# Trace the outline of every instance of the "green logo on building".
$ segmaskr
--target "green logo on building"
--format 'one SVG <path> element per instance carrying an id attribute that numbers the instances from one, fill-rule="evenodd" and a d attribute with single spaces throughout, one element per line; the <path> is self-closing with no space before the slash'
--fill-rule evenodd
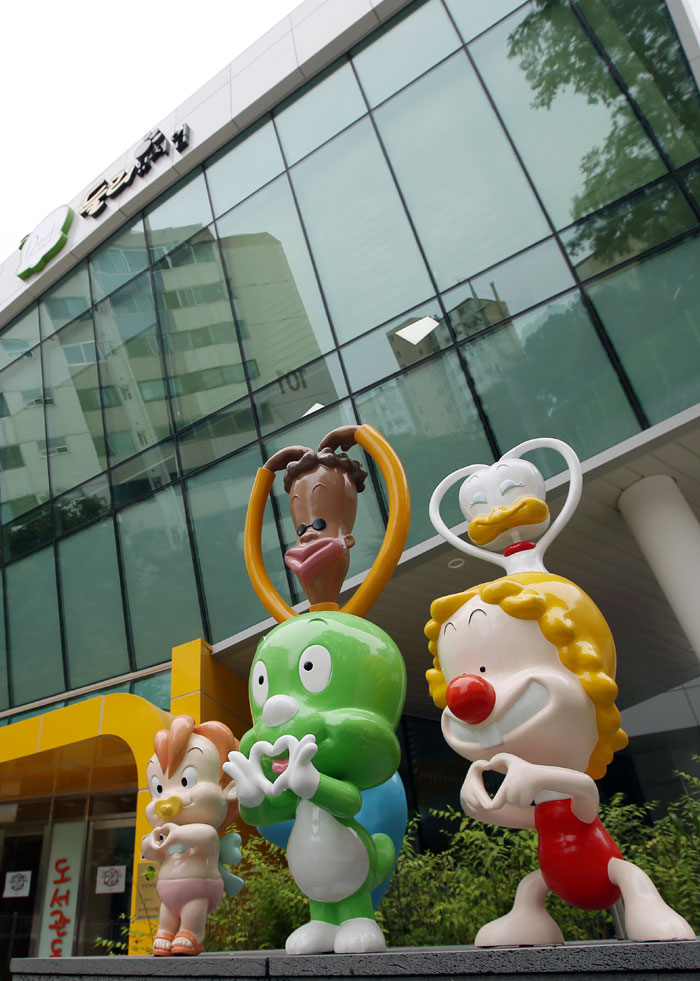
<path id="1" fill-rule="evenodd" d="M 67 240 L 67 234 L 74 216 L 74 212 L 69 206 L 63 205 L 55 210 L 49 215 L 28 235 L 24 237 L 19 247 L 21 255 L 20 262 L 16 272 L 21 279 L 25 280 L 41 270 L 64 246 Z"/>

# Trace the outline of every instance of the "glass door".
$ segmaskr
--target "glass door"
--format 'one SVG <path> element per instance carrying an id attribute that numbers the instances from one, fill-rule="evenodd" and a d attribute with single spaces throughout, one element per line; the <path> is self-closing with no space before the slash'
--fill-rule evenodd
<path id="1" fill-rule="evenodd" d="M 119 820 L 92 822 L 83 890 L 82 937 L 80 948 L 83 956 L 91 956 L 110 953 L 127 953 L 126 949 L 121 949 L 121 943 L 128 944 L 128 934 L 131 896 L 134 837 L 134 820 L 127 822 Z"/>
<path id="2" fill-rule="evenodd" d="M 0 860 L 0 978 L 4 981 L 10 977 L 9 970 L 10 959 L 14 957 L 25 957 L 29 955 L 36 904 L 43 839 L 41 832 L 32 834 L 5 835 Z"/>

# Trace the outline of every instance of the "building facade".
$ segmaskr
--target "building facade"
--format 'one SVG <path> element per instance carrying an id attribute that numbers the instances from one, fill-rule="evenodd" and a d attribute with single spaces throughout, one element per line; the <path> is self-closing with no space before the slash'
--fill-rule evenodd
<path id="1" fill-rule="evenodd" d="M 401 645 L 410 671 L 402 771 L 413 808 L 456 803 L 464 765 L 445 748 L 422 675 L 429 662 L 422 631 L 431 599 L 488 578 L 487 567 L 465 561 L 435 538 L 426 510 L 431 491 L 446 472 L 471 462 L 490 462 L 525 438 L 546 434 L 569 441 L 585 465 L 586 489 L 579 514 L 551 551 L 549 566 L 586 587 L 609 619 L 618 642 L 620 702 L 632 741 L 611 770 L 604 789 L 623 789 L 636 800 L 673 800 L 700 747 L 700 651 L 686 603 L 652 571 L 616 504 L 620 493 L 651 473 L 674 478 L 690 515 L 700 512 L 700 106 L 696 76 L 699 46 L 683 0 L 489 0 L 306 1 L 38 228 L 0 268 L 0 532 L 2 597 L 0 683 L 1 944 L 14 954 L 44 952 L 53 939 L 47 894 L 65 834 L 74 869 L 71 934 L 61 952 L 92 953 L 96 937 L 114 935 L 119 912 L 145 917 L 133 841 L 141 832 L 142 756 L 170 710 L 227 720 L 239 734 L 246 729 L 245 678 L 257 637 L 270 625 L 248 582 L 241 550 L 244 518 L 255 469 L 279 447 L 312 444 L 338 425 L 367 422 L 381 430 L 403 459 L 412 493 L 413 519 L 405 559 L 372 615 Z M 303 610 L 303 597 L 281 556 L 295 538 L 284 495 L 277 491 L 263 531 L 267 566 L 282 596 Z M 360 503 L 351 571 L 355 580 L 369 567 L 383 534 L 387 510 L 380 481 L 369 463 L 372 480 Z M 555 501 L 562 490 L 557 458 L 538 459 Z M 99 892 L 100 869 L 125 869 L 113 892 Z M 27 894 L 13 895 L 6 882 L 16 872 L 32 872 Z"/>

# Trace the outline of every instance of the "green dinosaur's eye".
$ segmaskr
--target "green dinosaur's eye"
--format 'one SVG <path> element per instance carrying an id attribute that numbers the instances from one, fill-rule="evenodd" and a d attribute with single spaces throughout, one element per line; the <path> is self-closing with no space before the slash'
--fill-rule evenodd
<path id="1" fill-rule="evenodd" d="M 306 690 L 312 693 L 318 693 L 326 688 L 331 677 L 332 662 L 330 652 L 321 645 L 312 645 L 302 652 L 299 661 L 299 672 L 301 683 Z"/>
<path id="2" fill-rule="evenodd" d="M 267 668 L 263 661 L 258 661 L 254 666 L 251 673 L 252 684 L 251 682 L 252 697 L 258 706 L 262 706 L 268 697 L 269 687 Z"/>

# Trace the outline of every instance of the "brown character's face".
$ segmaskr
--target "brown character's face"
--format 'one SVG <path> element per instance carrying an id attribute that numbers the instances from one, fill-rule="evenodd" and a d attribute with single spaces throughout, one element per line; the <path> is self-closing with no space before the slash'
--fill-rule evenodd
<path id="1" fill-rule="evenodd" d="M 349 567 L 349 550 L 356 542 L 351 533 L 357 511 L 357 491 L 355 485 L 341 468 L 321 465 L 300 475 L 293 483 L 290 492 L 290 508 L 297 532 L 297 545 L 286 553 L 285 562 L 298 578 L 311 604 L 337 602 L 339 593 Z"/>

